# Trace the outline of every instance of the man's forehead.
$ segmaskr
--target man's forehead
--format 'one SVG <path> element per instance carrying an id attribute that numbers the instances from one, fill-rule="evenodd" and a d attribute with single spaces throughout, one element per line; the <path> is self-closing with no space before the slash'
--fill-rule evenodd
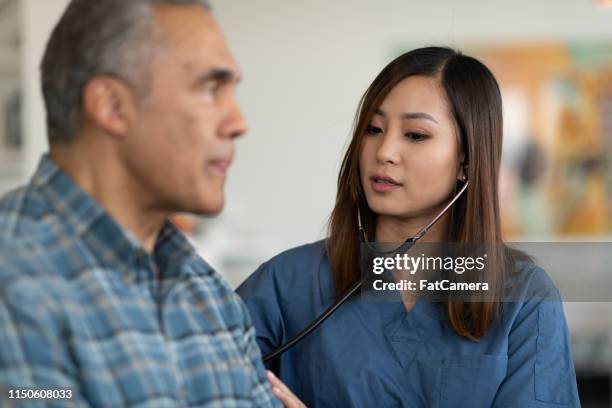
<path id="1" fill-rule="evenodd" d="M 168 30 L 168 36 L 182 31 L 189 31 L 189 29 L 220 30 L 211 12 L 203 7 L 198 5 L 158 5 L 153 7 L 154 12 L 158 23 L 162 29 Z"/>
<path id="2" fill-rule="evenodd" d="M 238 64 L 230 52 L 223 33 L 210 12 L 200 6 L 158 6 L 156 9 L 158 22 L 168 50 L 173 54 L 173 58 L 178 58 L 182 68 L 188 71 L 207 69 L 217 69 L 230 71 L 236 76 L 240 76 Z"/>
<path id="3" fill-rule="evenodd" d="M 181 69 L 187 74 L 201 75 L 205 71 L 225 71 L 233 77 L 232 79 L 236 80 L 240 79 L 241 73 L 237 62 L 228 50 L 218 51 L 206 49 L 196 50 L 186 53 L 181 51 L 178 55 L 180 59 Z"/>

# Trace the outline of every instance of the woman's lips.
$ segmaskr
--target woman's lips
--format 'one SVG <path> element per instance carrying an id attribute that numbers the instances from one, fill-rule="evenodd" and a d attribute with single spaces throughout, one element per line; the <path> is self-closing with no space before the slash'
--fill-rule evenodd
<path id="1" fill-rule="evenodd" d="M 381 192 L 381 193 L 394 191 L 400 188 L 403 185 L 390 177 L 382 175 L 375 175 L 370 178 L 371 182 L 372 189 L 377 192 Z"/>
<path id="2" fill-rule="evenodd" d="M 371 184 L 373 190 L 381 193 L 394 191 L 400 188 L 402 186 L 393 184 L 387 184 L 374 181 L 373 180 Z"/>

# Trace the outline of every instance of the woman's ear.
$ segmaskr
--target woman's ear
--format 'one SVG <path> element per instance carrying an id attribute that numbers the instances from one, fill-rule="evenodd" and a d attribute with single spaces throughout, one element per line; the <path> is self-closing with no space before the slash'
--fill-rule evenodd
<path id="1" fill-rule="evenodd" d="M 464 163 L 461 163 L 460 167 L 459 165 L 458 180 L 463 182 L 467 181 L 468 167 L 468 165 Z"/>
<path id="2" fill-rule="evenodd" d="M 459 181 L 463 182 L 467 181 L 468 170 L 468 166 L 466 162 L 466 156 L 464 148 L 462 148 L 464 147 L 460 148 L 460 154 L 459 161 L 460 163 L 458 171 L 457 178 Z"/>
<path id="3" fill-rule="evenodd" d="M 134 97 L 131 90 L 123 82 L 111 77 L 100 76 L 92 79 L 86 84 L 83 95 L 83 102 L 84 112 L 90 121 L 110 135 L 117 137 L 124 137 L 127 133 L 133 118 L 134 112 Z"/>

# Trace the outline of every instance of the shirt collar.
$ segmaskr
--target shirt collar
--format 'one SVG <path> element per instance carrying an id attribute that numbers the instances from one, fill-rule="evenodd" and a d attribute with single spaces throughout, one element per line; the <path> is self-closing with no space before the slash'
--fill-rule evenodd
<path id="1" fill-rule="evenodd" d="M 194 251 L 193 247 L 179 230 L 170 221 L 166 221 L 157 238 L 153 254 L 149 254 L 140 243 L 126 230 L 115 221 L 95 199 L 83 190 L 45 154 L 41 159 L 37 170 L 32 178 L 31 184 L 42 192 L 53 208 L 56 215 L 62 220 L 61 224 L 71 233 L 81 237 L 92 251 L 100 263 L 111 268 L 121 270 L 132 276 L 133 264 L 144 256 L 153 255 L 154 260 L 160 270 L 165 271 L 170 264 L 190 256 Z"/>

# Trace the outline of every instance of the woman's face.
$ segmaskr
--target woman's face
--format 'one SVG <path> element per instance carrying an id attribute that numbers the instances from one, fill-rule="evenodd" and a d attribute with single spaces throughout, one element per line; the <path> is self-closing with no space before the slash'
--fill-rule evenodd
<path id="1" fill-rule="evenodd" d="M 369 207 L 380 216 L 398 217 L 404 219 L 431 215 L 436 213 L 449 198 L 457 181 L 462 175 L 460 167 L 460 154 L 458 140 L 444 92 L 437 79 L 423 76 L 411 76 L 398 83 L 386 97 L 371 119 L 363 140 L 360 162 L 361 181 Z"/>

